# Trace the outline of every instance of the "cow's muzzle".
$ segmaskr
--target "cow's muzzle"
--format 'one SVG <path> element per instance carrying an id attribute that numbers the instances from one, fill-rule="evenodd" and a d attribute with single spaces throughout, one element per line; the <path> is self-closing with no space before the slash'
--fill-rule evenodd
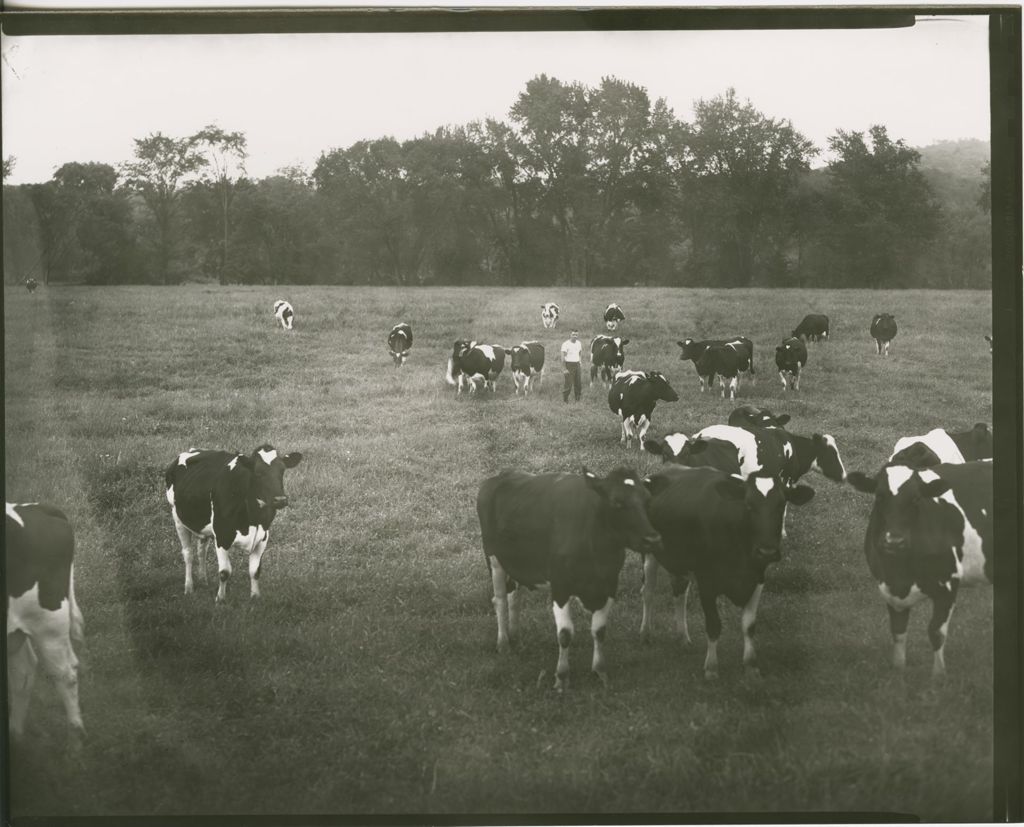
<path id="1" fill-rule="evenodd" d="M 662 542 L 660 534 L 656 532 L 642 537 L 642 546 L 645 553 L 649 553 L 661 548 Z"/>
<path id="2" fill-rule="evenodd" d="M 889 553 L 895 553 L 904 549 L 907 545 L 907 539 L 903 535 L 887 531 L 882 536 L 882 549 Z"/>
<path id="3" fill-rule="evenodd" d="M 766 547 L 760 546 L 755 549 L 755 555 L 759 562 L 766 564 L 777 562 L 781 560 L 781 553 L 778 547 Z"/>
<path id="4" fill-rule="evenodd" d="M 272 504 L 275 509 L 281 509 L 287 507 L 289 502 L 287 496 L 280 496 L 274 498 Z"/>

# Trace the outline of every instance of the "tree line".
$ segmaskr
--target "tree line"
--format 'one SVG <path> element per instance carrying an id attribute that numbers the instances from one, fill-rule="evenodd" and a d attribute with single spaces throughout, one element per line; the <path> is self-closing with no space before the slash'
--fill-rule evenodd
<path id="1" fill-rule="evenodd" d="M 608 77 L 595 88 L 541 75 L 530 80 L 509 111 L 507 119 L 448 126 L 403 142 L 385 136 L 322 152 L 311 170 L 291 167 L 257 180 L 246 175 L 246 135 L 210 126 L 182 139 L 155 133 L 135 140 L 133 157 L 117 166 L 90 162 L 66 162 L 48 182 L 4 187 L 5 268 L 9 279 L 167 284 L 198 280 L 238 283 L 564 285 L 990 287 L 988 165 L 957 185 L 934 187 L 921 168 L 921 153 L 876 124 L 864 132 L 838 130 L 828 139 L 828 165 L 811 168 L 821 151 L 784 119 L 766 116 L 731 90 L 695 104 L 693 121 L 678 119 L 662 98 L 652 103 L 644 87 Z M 5 179 L 17 159 L 4 160 Z"/>

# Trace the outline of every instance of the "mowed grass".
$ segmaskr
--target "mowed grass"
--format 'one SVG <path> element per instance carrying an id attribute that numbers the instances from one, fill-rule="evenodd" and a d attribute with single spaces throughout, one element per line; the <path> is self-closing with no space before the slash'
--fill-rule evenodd
<path id="1" fill-rule="evenodd" d="M 76 589 L 87 623 L 81 694 L 89 741 L 78 763 L 55 758 L 64 741 L 64 718 L 53 689 L 41 680 L 29 715 L 31 742 L 11 754 L 11 815 L 330 813 L 547 813 L 874 812 L 911 814 L 927 820 L 987 820 L 992 804 L 992 601 L 989 589 L 963 590 L 950 626 L 945 682 L 931 681 L 926 604 L 912 614 L 906 674 L 890 670 L 888 620 L 861 553 L 870 498 L 811 473 L 816 499 L 791 511 L 783 561 L 770 569 L 757 625 L 763 680 L 743 679 L 738 609 L 725 606 L 719 682 L 703 680 L 703 621 L 696 600 L 689 607 L 694 646 L 684 647 L 674 632 L 667 578 L 660 578 L 654 642 L 640 645 L 639 559 L 627 559 L 608 635 L 609 690 L 590 675 L 589 618 L 579 609 L 571 689 L 560 696 L 552 688 L 557 647 L 546 589 L 527 600 L 522 648 L 500 657 L 474 502 L 479 481 L 502 468 L 607 472 L 620 464 L 655 470 L 655 458 L 619 447 L 619 426 L 598 383 L 576 404 L 562 404 L 558 345 L 575 325 L 589 344 L 609 300 L 625 308 L 626 368 L 662 369 L 680 394 L 679 403 L 658 405 L 652 434 L 725 422 L 733 403 L 699 391 L 692 365 L 678 361 L 677 339 L 743 333 L 753 338 L 759 379 L 736 399 L 791 414 L 793 432 L 834 434 L 848 469 L 876 470 L 900 435 L 991 421 L 990 294 L 981 292 L 596 289 L 187 288 L 47 288 L 32 296 L 13 288 L 5 294 L 6 499 L 52 501 L 68 511 L 77 534 Z M 292 505 L 278 516 L 263 566 L 261 602 L 249 601 L 245 558 L 236 556 L 226 605 L 214 605 L 216 562 L 210 554 L 211 583 L 186 598 L 180 550 L 164 498 L 163 468 L 190 446 L 249 451 L 264 441 L 306 457 L 285 479 Z M 516 399 L 506 372 L 494 397 L 458 398 L 443 380 L 446 357 L 458 337 L 506 345 L 537 338 L 548 348 L 547 380 L 537 396 Z M 813 346 L 799 393 L 784 394 L 774 369 L 774 348 L 807 311 L 830 314 L 833 341 Z M 889 359 L 877 358 L 867 330 L 874 312 L 894 312 L 901 329 Z M 398 320 L 412 323 L 415 339 L 410 363 L 397 371 L 386 351 L 385 334 Z M 270 314 L 278 297 L 293 301 L 297 331 L 283 333 Z M 538 306 L 549 299 L 563 307 L 557 331 L 542 330 Z"/>

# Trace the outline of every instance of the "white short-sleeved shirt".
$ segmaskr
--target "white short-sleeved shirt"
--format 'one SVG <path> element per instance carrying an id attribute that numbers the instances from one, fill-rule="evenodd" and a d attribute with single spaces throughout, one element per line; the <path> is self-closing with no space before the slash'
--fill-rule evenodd
<path id="1" fill-rule="evenodd" d="M 574 342 L 570 339 L 564 342 L 561 347 L 561 353 L 563 362 L 570 363 L 574 362 L 578 364 L 581 360 L 582 349 L 583 347 L 582 341 L 578 341 Z"/>

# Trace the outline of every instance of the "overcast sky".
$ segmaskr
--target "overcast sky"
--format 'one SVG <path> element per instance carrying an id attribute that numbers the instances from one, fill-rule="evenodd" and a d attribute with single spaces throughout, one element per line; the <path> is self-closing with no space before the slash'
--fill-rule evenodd
<path id="1" fill-rule="evenodd" d="M 321 152 L 387 134 L 403 140 L 441 126 L 490 117 L 503 119 L 528 80 L 541 73 L 594 86 L 607 74 L 645 86 L 652 99 L 664 97 L 680 119 L 691 120 L 693 101 L 721 94 L 729 85 L 766 115 L 785 118 L 823 150 L 835 129 L 864 130 L 876 123 L 887 125 L 890 135 L 917 146 L 948 139 L 989 137 L 987 17 L 920 17 L 915 28 L 839 31 L 598 32 L 429 34 L 310 34 L 288 35 L 10 37 L 2 38 L 3 155 L 17 157 L 11 184 L 47 180 L 62 163 L 96 161 L 115 165 L 132 157 L 133 139 L 157 132 L 181 138 L 210 123 L 247 135 L 249 175 L 259 178 L 289 164 L 312 168 Z"/>

